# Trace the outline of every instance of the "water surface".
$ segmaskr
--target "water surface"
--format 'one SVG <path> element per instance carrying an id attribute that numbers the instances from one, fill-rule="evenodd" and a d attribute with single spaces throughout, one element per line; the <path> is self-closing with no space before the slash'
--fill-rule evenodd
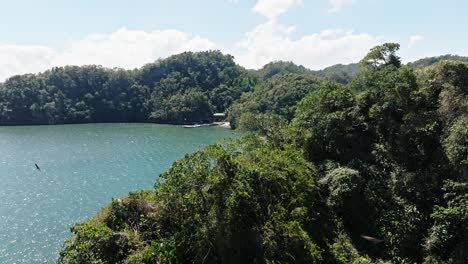
<path id="1" fill-rule="evenodd" d="M 69 226 L 91 217 L 101 208 L 110 202 L 111 198 L 125 196 L 129 191 L 152 188 L 157 176 L 168 168 L 174 161 L 183 157 L 185 153 L 194 151 L 225 138 L 236 136 L 231 130 L 215 127 L 188 129 L 175 126 L 148 124 L 84 124 L 80 125 L 0 127 L 0 263 L 42 263 L 46 261 L 54 263 L 64 240 L 70 236 Z M 39 164 L 41 171 L 36 170 L 35 163 Z"/>

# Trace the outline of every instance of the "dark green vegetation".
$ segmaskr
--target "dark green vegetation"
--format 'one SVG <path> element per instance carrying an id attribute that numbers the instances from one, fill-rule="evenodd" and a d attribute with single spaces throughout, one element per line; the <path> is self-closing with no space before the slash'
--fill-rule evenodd
<path id="1" fill-rule="evenodd" d="M 433 65 L 442 61 L 446 61 L 448 60 L 455 61 L 468 62 L 468 57 L 453 55 L 443 55 L 441 56 L 424 58 L 407 64 L 410 66 L 415 68 L 428 66 Z"/>
<path id="2" fill-rule="evenodd" d="M 320 86 L 324 81 L 310 75 L 290 74 L 281 74 L 273 77 L 261 83 L 251 92 L 243 94 L 239 100 L 233 104 L 229 111 L 229 118 L 232 126 L 236 127 L 244 118 L 262 113 L 273 113 L 282 117 L 289 121 L 294 117 L 296 104 L 310 92 Z"/>
<path id="3" fill-rule="evenodd" d="M 0 85 L 0 124 L 6 125 L 25 124 L 51 124 L 97 122 L 146 122 L 169 123 L 191 123 L 211 120 L 213 112 L 224 112 L 228 106 L 256 83 L 255 78 L 244 69 L 233 62 L 233 58 L 216 51 L 196 53 L 185 53 L 167 58 L 145 66 L 140 69 L 129 71 L 118 69 L 108 69 L 96 66 L 72 67 L 55 68 L 40 74 L 15 76 Z"/>
<path id="4" fill-rule="evenodd" d="M 255 131 L 239 141 L 215 145 L 185 157 L 160 176 L 153 190 L 131 193 L 127 198 L 115 200 L 91 220 L 73 227 L 74 236 L 66 242 L 58 263 L 404 263 L 468 263 L 468 116 L 468 64 L 461 62 L 444 62 L 416 69 L 401 64 L 397 44 L 386 44 L 373 49 L 361 62 L 362 71 L 347 85 L 317 79 L 309 74 L 295 71 L 268 76 L 251 92 L 245 94 L 230 108 L 230 115 L 240 129 Z"/>
<path id="5" fill-rule="evenodd" d="M 316 71 L 315 74 L 316 75 L 323 78 L 327 79 L 327 80 L 343 84 L 347 84 L 348 82 L 352 80 L 352 78 L 362 71 L 362 69 L 361 65 L 357 63 L 352 63 L 354 64 L 342 65 L 344 64 L 339 64 L 331 66 L 319 71 Z"/>
<path id="6" fill-rule="evenodd" d="M 217 51 L 195 53 L 187 52 L 157 61 L 134 70 L 110 69 L 97 66 L 71 66 L 55 68 L 43 73 L 14 76 L 0 84 L 0 125 L 85 123 L 102 122 L 150 122 L 176 124 L 207 122 L 211 121 L 214 112 L 226 112 L 230 107 L 232 111 L 231 119 L 235 127 L 240 111 L 253 113 L 272 112 L 282 115 L 289 121 L 293 116 L 297 102 L 322 81 L 313 78 L 344 84 L 348 84 L 355 76 L 360 76 L 364 69 L 360 64 L 335 65 L 316 72 L 290 62 L 277 61 L 268 64 L 258 71 L 247 70 L 234 63 L 232 56 L 224 55 Z M 466 57 L 446 55 L 440 57 L 428 58 L 412 63 L 412 67 L 428 66 L 443 60 L 459 60 L 468 61 Z"/>
<path id="7" fill-rule="evenodd" d="M 265 65 L 264 67 L 256 72 L 260 79 L 265 80 L 269 79 L 277 75 L 290 74 L 290 73 L 297 74 L 305 74 L 314 76 L 322 78 L 331 81 L 337 82 L 343 84 L 347 83 L 357 74 L 362 70 L 362 67 L 357 63 L 346 65 L 339 64 L 328 67 L 322 70 L 314 71 L 308 69 L 301 65 L 297 65 L 292 62 L 276 61 Z"/>
<path id="8" fill-rule="evenodd" d="M 278 62 L 273 62 L 266 65 L 261 69 L 257 71 L 257 73 L 261 79 L 266 80 L 276 75 L 292 73 L 299 74 L 307 74 L 311 75 L 342 84 L 347 84 L 357 75 L 363 71 L 363 66 L 359 63 L 353 63 L 345 65 L 341 64 L 337 64 L 318 71 L 309 70 L 303 66 L 294 64 L 293 62 L 277 61 Z M 433 65 L 443 61 L 455 61 L 468 62 L 468 57 L 453 55 L 441 55 L 443 56 L 425 58 L 406 64 L 413 68 L 419 68 Z"/>

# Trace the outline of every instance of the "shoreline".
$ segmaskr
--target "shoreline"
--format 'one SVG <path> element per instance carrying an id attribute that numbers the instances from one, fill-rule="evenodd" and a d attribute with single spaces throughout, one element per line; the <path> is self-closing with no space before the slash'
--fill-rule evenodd
<path id="1" fill-rule="evenodd" d="M 223 128 L 227 128 L 231 129 L 230 122 L 214 122 L 212 123 L 214 127 L 215 126 Z"/>
<path id="2" fill-rule="evenodd" d="M 187 125 L 182 125 L 182 127 L 187 128 L 192 128 L 209 127 L 216 127 L 227 128 L 231 129 L 230 122 L 214 122 L 210 123 L 199 124 Z"/>
<path id="3" fill-rule="evenodd" d="M 66 126 L 79 125 L 100 124 L 147 124 L 158 125 L 179 126 L 184 126 L 180 124 L 166 123 L 144 122 L 78 122 L 76 123 L 67 123 L 45 124 L 0 124 L 0 128 L 5 127 L 27 127 L 32 126 L 43 127 L 52 126 L 50 127 L 57 126 Z M 209 123 L 210 126 L 213 126 L 225 128 L 231 128 L 229 122 L 212 122 L 214 123 Z"/>

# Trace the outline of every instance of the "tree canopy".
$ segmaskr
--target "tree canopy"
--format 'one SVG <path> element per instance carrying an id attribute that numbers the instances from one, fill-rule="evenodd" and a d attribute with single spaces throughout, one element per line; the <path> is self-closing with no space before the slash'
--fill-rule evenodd
<path id="1" fill-rule="evenodd" d="M 56 68 L 37 75 L 24 75 L 11 77 L 0 85 L 0 124 L 6 125 L 17 124 L 53 124 L 95 122 L 131 122 L 186 123 L 194 123 L 206 120 L 211 120 L 213 112 L 223 112 L 245 92 L 250 91 L 258 78 L 234 63 L 232 56 L 224 55 L 218 51 L 196 53 L 188 52 L 173 56 L 144 66 L 140 69 L 129 71 L 118 69 L 108 69 L 97 66 L 85 66 L 81 67 L 71 66 Z"/>
<path id="2" fill-rule="evenodd" d="M 229 113 L 229 118 L 234 128 L 237 124 L 237 121 L 241 119 L 243 114 L 248 113 L 256 114 L 265 113 L 270 113 L 278 115 L 289 121 L 293 118 L 295 112 L 296 104 L 307 94 L 318 86 L 323 81 L 315 77 L 309 75 L 289 74 L 279 75 L 259 84 L 250 92 L 243 94 L 239 100 L 231 106 Z"/>
<path id="3" fill-rule="evenodd" d="M 385 43 L 385 44 L 372 48 L 371 50 L 360 62 L 363 66 L 368 67 L 376 68 L 391 65 L 397 67 L 401 66 L 401 60 L 396 54 L 400 47 L 400 45 L 396 43 Z"/>

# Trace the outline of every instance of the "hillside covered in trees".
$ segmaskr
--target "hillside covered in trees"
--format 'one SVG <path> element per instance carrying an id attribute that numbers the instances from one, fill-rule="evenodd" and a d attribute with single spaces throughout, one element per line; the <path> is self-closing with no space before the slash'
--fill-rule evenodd
<path id="1" fill-rule="evenodd" d="M 114 200 L 91 219 L 72 228 L 74 236 L 65 243 L 58 263 L 361 263 L 468 263 L 468 88 L 468 63 L 447 61 L 416 69 L 402 64 L 397 54 L 399 44 L 388 43 L 374 48 L 360 63 L 363 69 L 346 85 L 317 78 L 303 72 L 289 72 L 264 78 L 251 92 L 232 95 L 233 101 L 238 98 L 228 112 L 238 128 L 250 132 L 242 139 L 211 146 L 174 163 L 168 171 L 159 176 L 153 190 L 130 193 L 128 197 Z M 241 92 L 253 79 L 245 77 L 243 82 L 220 82 Z M 160 84 L 158 76 L 141 85 Z M 249 75 L 233 65 L 232 70 L 240 76 Z M 151 76 L 163 75 L 156 70 Z"/>
<path id="2" fill-rule="evenodd" d="M 257 71 L 257 74 L 264 80 L 271 78 L 276 75 L 292 73 L 299 74 L 306 74 L 315 76 L 326 80 L 343 84 L 349 83 L 353 78 L 364 70 L 364 69 L 360 63 L 340 64 L 333 65 L 320 70 L 315 71 L 308 69 L 301 65 L 297 65 L 292 62 L 276 61 L 277 62 L 272 62 L 266 65 L 261 69 Z M 413 68 L 427 67 L 443 61 L 457 61 L 468 62 L 468 57 L 453 55 L 441 55 L 443 56 L 429 57 L 417 60 L 416 61 L 407 63 L 407 65 Z"/>
<path id="3" fill-rule="evenodd" d="M 36 75 L 32 74 L 11 77 L 0 85 L 0 124 L 5 125 L 28 124 L 54 124 L 96 122 L 150 122 L 180 124 L 185 123 L 193 123 L 211 119 L 214 112 L 224 112 L 229 105 L 256 84 L 256 78 L 234 62 L 232 56 L 224 55 L 217 51 L 195 53 L 187 52 L 164 59 L 135 70 L 109 69 L 97 66 L 71 66 L 56 68 Z"/>
<path id="4" fill-rule="evenodd" d="M 455 55 L 443 55 L 441 56 L 424 58 L 413 62 L 408 63 L 409 66 L 416 68 L 420 67 L 424 67 L 433 65 L 442 61 L 448 61 L 446 60 L 457 61 L 468 62 L 468 57 L 461 56 Z"/>
<path id="5" fill-rule="evenodd" d="M 287 119 L 291 119 L 297 102 L 313 87 L 305 84 L 326 81 L 347 84 L 365 70 L 360 64 L 336 65 L 317 71 L 313 71 L 291 62 L 278 61 L 270 63 L 258 70 L 247 70 L 235 63 L 232 56 L 222 54 L 218 51 L 209 51 L 196 53 L 188 52 L 162 59 L 134 70 L 110 69 L 94 65 L 57 67 L 42 73 L 13 76 L 0 85 L 0 125 L 92 123 L 97 122 L 149 122 L 175 124 L 186 124 L 211 121 L 214 112 L 227 112 L 233 104 L 231 118 L 235 127 L 239 110 L 250 112 L 272 110 L 277 113 L 284 111 Z M 426 67 L 445 60 L 468 61 L 467 57 L 447 55 L 438 57 L 427 58 L 408 64 L 414 68 Z"/>

